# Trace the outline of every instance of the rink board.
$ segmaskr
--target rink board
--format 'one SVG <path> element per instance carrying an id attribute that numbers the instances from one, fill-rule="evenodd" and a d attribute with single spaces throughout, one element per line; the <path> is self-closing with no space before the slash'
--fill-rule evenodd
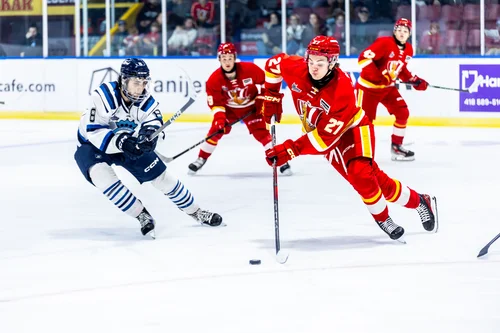
<path id="1" fill-rule="evenodd" d="M 0 119 L 78 119 L 80 114 L 87 106 L 89 99 L 89 93 L 103 82 L 116 79 L 123 59 L 113 58 L 66 58 L 50 59 L 7 59 L 0 61 L 0 102 Z M 410 124 L 426 126 L 463 126 L 500 127 L 500 58 L 446 58 L 415 58 L 410 61 L 410 70 L 435 85 L 465 89 L 472 89 L 470 94 L 431 88 L 424 92 L 416 91 L 407 85 L 399 85 L 398 88 L 408 104 L 411 112 Z M 152 72 L 152 92 L 161 105 L 160 109 L 167 117 L 183 105 L 189 96 L 194 96 L 196 101 L 191 108 L 177 121 L 202 122 L 211 121 L 211 113 L 206 104 L 205 82 L 209 76 L 219 65 L 215 58 L 199 58 L 193 59 L 179 58 L 165 59 L 151 58 L 146 60 Z M 285 92 L 284 107 L 284 123 L 299 123 L 287 86 L 283 88 Z M 360 76 L 356 58 L 342 58 L 341 65 L 354 81 Z M 384 107 L 380 105 L 378 124 L 391 125 L 394 119 L 388 115 Z M 254 61 L 258 66 L 264 67 L 265 58 L 244 58 L 245 61 Z"/>

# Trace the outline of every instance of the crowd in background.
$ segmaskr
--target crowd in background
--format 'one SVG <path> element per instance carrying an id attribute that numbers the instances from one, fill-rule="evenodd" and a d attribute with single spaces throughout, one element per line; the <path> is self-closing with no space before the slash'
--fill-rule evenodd
<path id="1" fill-rule="evenodd" d="M 287 0 L 286 50 L 282 50 L 281 0 L 226 0 L 226 39 L 236 44 L 240 54 L 255 55 L 271 55 L 284 51 L 290 54 L 303 55 L 307 44 L 316 35 L 334 36 L 340 42 L 342 53 L 346 54 L 346 0 Z M 478 54 L 480 50 L 479 0 L 418 0 L 416 8 L 417 52 L 421 54 Z M 194 56 L 203 55 L 214 55 L 220 40 L 220 0 L 167 0 L 167 35 L 168 55 Z M 405 17 L 411 19 L 411 6 L 409 0 L 351 0 L 349 4 L 350 20 L 350 54 L 358 54 L 379 36 L 392 35 L 393 24 L 398 18 Z M 160 0 L 144 0 L 144 4 L 134 22 L 120 20 L 116 22 L 118 30 L 112 37 L 111 55 L 130 56 L 148 55 L 153 56 L 162 54 L 162 9 Z M 486 54 L 500 54 L 500 6 L 497 0 L 486 0 L 485 21 Z M 30 54 L 30 48 L 41 46 L 41 38 L 36 25 L 31 25 L 23 43 L 25 48 L 20 55 Z M 89 18 L 89 35 L 101 38 L 105 33 L 105 23 L 103 17 Z"/>

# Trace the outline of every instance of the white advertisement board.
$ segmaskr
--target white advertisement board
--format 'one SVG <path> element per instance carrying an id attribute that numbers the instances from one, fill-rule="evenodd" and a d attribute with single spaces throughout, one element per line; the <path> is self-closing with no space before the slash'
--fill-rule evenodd
<path id="1" fill-rule="evenodd" d="M 104 81 L 115 80 L 118 76 L 122 59 L 52 59 L 5 59 L 0 61 L 0 101 L 4 102 L 0 107 L 0 119 L 8 114 L 21 115 L 25 113 L 80 113 L 87 107 L 89 92 Z M 406 85 L 398 86 L 409 107 L 412 118 L 425 117 L 426 119 L 469 118 L 500 119 L 500 58 L 417 58 L 410 61 L 410 70 L 435 85 L 458 88 L 471 88 L 472 93 L 462 93 L 440 89 L 430 88 L 426 92 L 417 91 Z M 206 104 L 205 83 L 209 76 L 220 65 L 216 59 L 146 59 L 151 70 L 152 82 L 151 88 L 155 97 L 162 105 L 162 110 L 165 114 L 172 113 L 184 104 L 189 94 L 196 93 L 196 102 L 187 112 L 189 120 L 208 120 L 210 112 Z M 356 58 L 340 59 L 341 68 L 349 72 L 354 82 L 360 74 Z M 294 115 L 295 111 L 290 97 L 285 87 L 284 114 Z M 266 59 L 254 59 L 255 63 L 263 68 Z M 386 110 L 380 105 L 379 116 L 387 116 Z"/>

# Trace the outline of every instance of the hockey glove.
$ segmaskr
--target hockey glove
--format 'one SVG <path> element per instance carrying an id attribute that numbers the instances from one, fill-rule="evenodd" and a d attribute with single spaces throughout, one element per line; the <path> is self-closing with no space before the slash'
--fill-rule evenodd
<path id="1" fill-rule="evenodd" d="M 220 140 L 224 134 L 229 134 L 231 130 L 231 126 L 228 126 L 227 123 L 226 116 L 225 112 L 219 111 L 214 114 L 214 119 L 213 117 L 212 125 L 209 131 L 208 136 L 209 136 L 218 132 L 221 132 L 212 138 L 216 141 Z"/>
<path id="2" fill-rule="evenodd" d="M 427 82 L 423 79 L 422 79 L 415 75 L 408 81 L 411 83 L 412 83 L 414 89 L 422 91 L 425 91 L 428 87 L 428 82 Z"/>
<path id="3" fill-rule="evenodd" d="M 288 139 L 283 143 L 276 146 L 266 151 L 266 161 L 271 167 L 276 159 L 277 166 L 281 166 L 290 160 L 298 156 L 299 156 L 299 152 L 293 140 Z"/>
<path id="4" fill-rule="evenodd" d="M 139 131 L 138 141 L 142 143 L 139 143 L 139 147 L 144 153 L 148 153 L 155 150 L 159 136 L 155 137 L 153 140 L 149 141 L 146 139 L 148 138 L 159 128 L 158 126 L 146 125 L 147 126 L 142 126 Z"/>
<path id="5" fill-rule="evenodd" d="M 274 115 L 276 122 L 280 122 L 283 111 L 282 106 L 282 99 L 285 94 L 266 89 L 263 89 L 262 94 L 256 98 L 262 101 L 256 102 L 257 112 L 262 114 L 266 123 L 270 124 L 272 116 Z M 260 104 L 260 109 L 258 108 Z"/>
<path id="6" fill-rule="evenodd" d="M 125 156 L 131 160 L 135 160 L 139 158 L 143 155 L 143 152 L 138 145 L 138 138 L 134 137 L 129 133 L 123 133 L 117 138 L 116 143 L 117 148 L 122 151 Z"/>

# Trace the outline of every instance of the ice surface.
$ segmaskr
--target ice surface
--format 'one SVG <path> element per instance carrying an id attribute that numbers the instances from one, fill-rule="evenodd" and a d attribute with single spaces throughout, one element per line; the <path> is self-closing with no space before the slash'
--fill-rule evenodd
<path id="1" fill-rule="evenodd" d="M 377 161 L 388 174 L 419 191 L 437 195 L 441 224 L 438 234 L 427 234 L 421 226 L 416 212 L 392 205 L 390 211 L 394 221 L 405 227 L 407 246 L 391 241 L 375 224 L 358 196 L 320 156 L 301 156 L 292 161 L 293 176 L 279 178 L 281 239 L 283 250 L 291 253 L 287 263 L 281 266 L 274 259 L 274 240 L 272 172 L 265 162 L 262 148 L 240 125 L 224 138 L 198 176 L 187 176 L 187 165 L 197 157 L 197 148 L 168 165 L 169 170 L 186 184 L 202 207 L 221 213 L 228 226 L 224 228 L 200 227 L 149 184 L 141 186 L 122 169 L 116 170 L 157 220 L 157 240 L 142 238 L 137 221 L 121 213 L 95 188 L 85 181 L 73 159 L 76 142 L 77 122 L 23 121 L 0 121 L 0 197 L 2 216 L 0 227 L 0 333 L 33 332 L 197 332 L 231 333 L 360 332 L 450 332 L 500 332 L 500 244 L 494 244 L 485 259 L 476 259 L 477 252 L 500 231 L 499 188 L 500 130 L 409 127 L 407 138 L 416 154 L 415 162 L 391 162 L 389 153 L 390 127 L 377 128 Z M 160 144 L 159 151 L 170 157 L 200 140 L 208 129 L 208 124 L 177 123 L 169 127 L 166 141 Z M 277 125 L 278 141 L 300 136 L 300 127 L 291 125 Z M 262 259 L 261 266 L 248 265 L 249 259 Z"/>

